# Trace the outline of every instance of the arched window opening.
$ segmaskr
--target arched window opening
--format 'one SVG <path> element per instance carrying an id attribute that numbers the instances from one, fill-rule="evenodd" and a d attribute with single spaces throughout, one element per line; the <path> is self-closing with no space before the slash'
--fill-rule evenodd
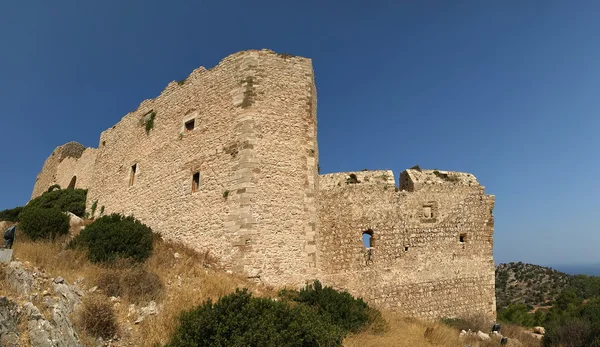
<path id="1" fill-rule="evenodd" d="M 73 176 L 67 188 L 68 189 L 74 189 L 76 184 L 76 176 Z"/>
<path id="2" fill-rule="evenodd" d="M 362 238 L 364 247 L 368 249 L 372 248 L 373 246 L 373 231 L 371 230 L 367 230 L 362 233 Z"/>

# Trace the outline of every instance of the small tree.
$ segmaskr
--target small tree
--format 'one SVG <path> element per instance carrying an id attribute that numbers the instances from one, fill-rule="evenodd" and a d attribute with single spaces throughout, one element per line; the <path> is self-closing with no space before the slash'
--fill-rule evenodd
<path id="1" fill-rule="evenodd" d="M 323 287 L 319 281 L 315 280 L 313 284 L 310 284 L 301 289 L 296 296 L 292 296 L 292 300 L 312 307 L 320 314 L 330 317 L 333 323 L 341 327 L 346 331 L 357 332 L 366 325 L 370 321 L 370 317 L 368 305 L 360 298 L 355 298 L 345 290 L 341 292 L 327 286 Z"/>
<path id="2" fill-rule="evenodd" d="M 12 209 L 8 209 L 1 211 L 0 212 L 0 221 L 4 221 L 17 222 L 19 219 L 19 215 L 23 208 L 23 207 L 19 206 Z"/>
<path id="3" fill-rule="evenodd" d="M 247 290 L 238 290 L 234 293 L 223 297 L 213 304 L 210 300 L 202 305 L 183 313 L 179 318 L 179 326 L 167 347 L 218 346 L 270 346 L 275 347 L 332 346 L 341 346 L 344 333 L 340 328 L 323 319 L 310 308 L 304 305 L 297 305 L 291 306 L 286 302 L 277 302 L 267 298 L 253 298 Z"/>
<path id="4" fill-rule="evenodd" d="M 32 207 L 51 208 L 57 208 L 64 212 L 70 212 L 80 217 L 84 216 L 85 212 L 85 205 L 87 194 L 87 190 L 79 189 L 67 189 L 65 190 L 55 190 L 43 193 L 42 195 L 30 201 L 24 208 L 25 209 Z"/>
<path id="5" fill-rule="evenodd" d="M 143 224 L 131 216 L 125 216 L 118 214 L 109 214 L 101 217 L 88 226 L 70 242 L 70 247 L 87 248 L 90 261 L 94 262 L 109 263 L 119 259 L 130 259 L 136 262 L 143 262 L 151 255 L 153 246 L 153 234 L 151 228 Z"/>
<path id="6" fill-rule="evenodd" d="M 23 232 L 33 240 L 44 239 L 53 239 L 57 236 L 67 234 L 70 226 L 69 217 L 57 208 L 51 208 L 29 207 L 29 206 L 20 213 L 20 223 L 19 228 L 23 230 Z"/>

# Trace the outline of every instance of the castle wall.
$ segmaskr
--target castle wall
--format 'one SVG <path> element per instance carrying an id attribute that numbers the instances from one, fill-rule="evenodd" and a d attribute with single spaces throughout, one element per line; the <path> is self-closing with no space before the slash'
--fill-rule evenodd
<path id="1" fill-rule="evenodd" d="M 41 171 L 37 176 L 31 198 L 32 199 L 39 196 L 46 191 L 51 186 L 58 183 L 62 189 L 68 188 L 74 182 L 73 188 L 78 188 L 87 189 L 90 185 L 94 170 L 97 150 L 93 148 L 86 148 L 80 144 L 72 142 L 56 148 L 46 160 Z"/>
<path id="2" fill-rule="evenodd" d="M 98 149 L 85 148 L 75 142 L 58 147 L 46 161 L 36 181 L 32 197 L 38 196 L 56 182 L 66 189 L 76 176 L 75 188 L 88 188 L 88 213 L 95 202 L 100 212 L 133 215 L 168 240 L 182 243 L 200 252 L 209 252 L 221 261 L 224 267 L 272 285 L 301 285 L 316 278 L 339 289 L 345 289 L 377 306 L 428 319 L 477 313 L 495 316 L 493 246 L 493 215 L 494 197 L 486 194 L 476 178 L 470 174 L 413 168 L 401 173 L 398 189 L 392 171 L 385 170 L 319 175 L 316 114 L 317 100 L 311 60 L 265 50 L 240 52 L 227 57 L 212 69 L 197 68 L 183 81 L 170 83 L 157 98 L 145 101 L 100 136 Z M 363 231 L 373 234 L 370 252 L 363 244 Z"/>
<path id="3" fill-rule="evenodd" d="M 349 172 L 320 176 L 319 211 L 320 231 L 317 238 L 320 269 L 323 281 L 338 288 L 344 288 L 378 306 L 427 319 L 478 313 L 495 316 L 494 287 L 494 265 L 492 256 L 493 210 L 494 196 L 484 195 L 484 189 L 471 174 L 450 173 L 451 181 L 437 175 L 432 171 L 420 173 L 415 170 L 406 170 L 413 173 L 413 178 L 403 172 L 404 184 L 412 187 L 413 191 L 396 191 L 391 172 L 353 172 L 360 183 L 351 183 Z M 362 236 L 363 231 L 372 231 L 372 261 L 368 262 Z M 464 242 L 459 242 L 462 234 Z"/>
<path id="4" fill-rule="evenodd" d="M 198 251 L 209 251 L 222 260 L 225 266 L 271 283 L 302 283 L 306 265 L 305 232 L 311 214 L 304 199 L 311 189 L 311 183 L 306 183 L 308 174 L 316 170 L 316 164 L 309 165 L 307 157 L 311 148 L 316 148 L 316 124 L 310 104 L 314 87 L 311 60 L 279 55 L 269 51 L 246 51 L 229 56 L 211 70 L 197 69 L 182 83 L 171 82 L 157 99 L 144 101 L 137 110 L 125 116 L 121 121 L 101 134 L 93 183 L 88 194 L 88 207 L 96 200 L 99 207 L 105 206 L 105 213 L 115 212 L 134 215 L 166 238 L 187 244 Z M 147 134 L 144 123 L 152 111 L 155 115 L 153 128 Z M 192 192 L 193 174 L 200 173 L 200 183 L 197 192 Z M 186 134 L 184 124 L 191 119 L 195 120 L 195 129 Z M 316 210 L 313 205 L 313 217 L 316 221 Z M 130 184 L 134 164 L 133 185 Z"/>

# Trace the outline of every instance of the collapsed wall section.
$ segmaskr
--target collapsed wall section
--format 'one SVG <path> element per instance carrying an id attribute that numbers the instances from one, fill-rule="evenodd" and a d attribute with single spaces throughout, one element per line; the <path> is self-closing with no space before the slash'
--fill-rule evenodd
<path id="1" fill-rule="evenodd" d="M 329 175 L 320 176 L 320 185 L 318 210 L 320 230 L 317 240 L 320 273 L 325 282 L 338 288 L 343 288 L 377 306 L 426 319 L 433 319 L 477 313 L 495 316 L 494 269 L 492 250 L 494 197 L 486 194 L 473 175 L 446 172 L 427 172 L 408 170 L 401 174 L 401 186 L 410 186 L 412 191 L 396 190 L 389 182 L 382 184 L 371 184 L 359 178 L 361 172 Z M 371 236 L 370 251 L 363 242 L 363 232 Z M 351 174 L 355 175 L 359 182 L 352 183 Z M 441 173 L 452 178 L 439 178 Z M 412 181 L 418 176 L 419 182 Z"/>
<path id="2" fill-rule="evenodd" d="M 310 220 L 316 221 L 316 208 L 312 196 L 317 173 L 315 104 L 313 71 L 310 59 L 277 54 L 268 50 L 240 52 L 227 57 L 212 69 L 197 68 L 185 81 L 170 83 L 158 98 L 144 101 L 139 107 L 101 135 L 93 184 L 88 193 L 88 206 L 95 202 L 108 213 L 116 212 L 135 216 L 168 239 L 183 243 L 200 252 L 209 252 L 222 261 L 225 267 L 272 284 L 300 283 L 308 266 L 306 233 Z"/>
<path id="3" fill-rule="evenodd" d="M 97 150 L 93 148 L 86 148 L 82 145 L 76 142 L 71 142 L 61 146 L 58 146 L 46 160 L 40 173 L 38 174 L 31 197 L 32 200 L 45 192 L 53 185 L 58 184 L 62 188 L 79 188 L 86 189 L 90 186 L 94 170 L 96 158 Z"/>

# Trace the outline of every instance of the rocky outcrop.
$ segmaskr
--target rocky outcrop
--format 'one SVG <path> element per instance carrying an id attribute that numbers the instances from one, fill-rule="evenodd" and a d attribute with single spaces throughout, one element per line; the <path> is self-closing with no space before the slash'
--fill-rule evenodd
<path id="1" fill-rule="evenodd" d="M 84 228 L 84 220 L 78 216 L 70 212 L 65 212 L 65 214 L 69 217 L 70 225 L 70 229 L 71 233 L 77 233 Z"/>
<path id="2" fill-rule="evenodd" d="M 19 309 L 18 304 L 3 296 L 0 299 L 0 346 L 10 346 L 14 347 L 19 346 L 19 336 L 17 327 L 19 316 Z"/>
<path id="3" fill-rule="evenodd" d="M 0 336 L 1 342 L 0 346 L 19 346 L 18 340 L 19 333 L 17 327 L 19 319 L 26 320 L 27 332 L 32 347 L 83 346 L 75 329 L 70 319 L 70 315 L 76 310 L 81 301 L 83 293 L 76 285 L 70 285 L 61 278 L 52 279 L 47 275 L 35 269 L 29 271 L 22 262 L 14 261 L 7 265 L 5 270 L 6 276 L 5 280 L 15 295 L 26 301 L 21 305 L 5 297 L 0 297 Z M 44 288 L 48 288 L 43 290 L 40 295 L 39 291 Z M 37 306 L 32 302 L 38 302 Z M 15 341 L 12 345 L 10 341 Z"/>
<path id="4" fill-rule="evenodd" d="M 6 279 L 7 283 L 11 289 L 20 295 L 29 296 L 33 291 L 37 290 L 37 282 L 31 273 L 27 271 L 22 263 L 17 261 L 10 262 L 5 271 L 6 275 Z"/>

